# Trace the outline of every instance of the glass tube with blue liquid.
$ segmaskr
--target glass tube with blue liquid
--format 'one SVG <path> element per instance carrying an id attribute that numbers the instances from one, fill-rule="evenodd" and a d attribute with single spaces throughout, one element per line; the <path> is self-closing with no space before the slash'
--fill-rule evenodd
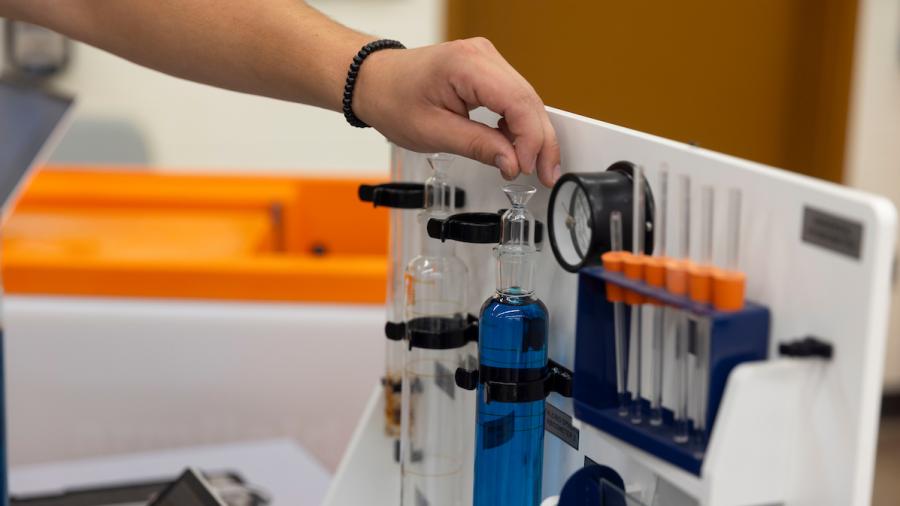
<path id="1" fill-rule="evenodd" d="M 538 384 L 548 375 L 548 311 L 544 304 L 534 296 L 535 220 L 525 206 L 536 190 L 530 185 L 507 185 L 503 188 L 512 206 L 501 218 L 501 242 L 495 249 L 497 260 L 497 292 L 484 303 L 480 314 L 479 355 L 481 381 L 477 387 L 477 416 L 474 497 L 474 506 L 537 506 L 541 500 L 544 421 L 544 399 L 506 402 L 492 399 L 490 389 L 493 384 Z"/>

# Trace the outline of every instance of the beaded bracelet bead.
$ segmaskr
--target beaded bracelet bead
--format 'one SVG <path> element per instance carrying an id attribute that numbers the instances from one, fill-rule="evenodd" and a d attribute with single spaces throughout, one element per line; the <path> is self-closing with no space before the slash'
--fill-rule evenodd
<path id="1" fill-rule="evenodd" d="M 366 128 L 370 126 L 362 121 L 355 115 L 352 109 L 352 101 L 357 77 L 361 66 L 363 62 L 368 56 L 377 51 L 385 49 L 405 49 L 404 45 L 398 41 L 387 39 L 381 39 L 369 43 L 363 46 L 355 56 L 349 68 L 344 88 L 343 97 L 343 111 L 345 118 L 350 125 L 360 128 Z"/>

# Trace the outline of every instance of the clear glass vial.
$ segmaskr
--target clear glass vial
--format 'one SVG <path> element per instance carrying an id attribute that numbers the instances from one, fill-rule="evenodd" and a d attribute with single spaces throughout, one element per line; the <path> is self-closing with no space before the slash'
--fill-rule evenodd
<path id="1" fill-rule="evenodd" d="M 404 275 L 406 265 L 411 257 L 408 253 L 406 244 L 410 242 L 406 233 L 407 222 L 415 220 L 415 211 L 407 209 L 395 208 L 390 210 L 389 233 L 389 257 L 386 299 L 387 321 L 395 326 L 404 320 Z M 386 339 L 385 362 L 385 374 L 382 382 L 384 398 L 385 434 L 390 437 L 399 438 L 401 427 L 401 390 L 405 345 L 402 340 Z M 401 148 L 391 143 L 391 181 L 398 182 L 404 180 Z"/>
<path id="2" fill-rule="evenodd" d="M 402 384 L 401 469 L 402 506 L 457 506 L 469 503 L 464 488 L 466 442 L 471 439 L 471 398 L 455 386 L 454 375 L 457 368 L 464 366 L 470 346 L 458 339 L 469 323 L 465 311 L 467 275 L 467 266 L 454 254 L 455 242 L 429 238 L 426 230 L 428 219 L 445 219 L 455 211 L 454 189 L 447 179 L 446 169 L 453 160 L 449 155 L 438 154 L 428 157 L 434 173 L 425 183 L 425 209 L 418 215 L 423 236 L 421 253 L 410 261 L 405 270 L 405 298 L 406 348 Z"/>
<path id="3" fill-rule="evenodd" d="M 548 353 L 547 342 L 549 315 L 545 305 L 534 296 L 535 228 L 534 218 L 524 205 L 536 191 L 532 186 L 506 185 L 504 190 L 512 206 L 501 218 L 501 242 L 495 249 L 498 262 L 496 293 L 484 303 L 480 314 L 479 351 L 480 370 L 483 376 L 488 370 L 496 380 L 511 383 L 538 381 L 548 374 Z M 517 402 L 488 401 L 483 377 L 477 388 L 476 440 L 474 506 L 537 506 L 541 500 L 544 422 L 544 400 Z"/>

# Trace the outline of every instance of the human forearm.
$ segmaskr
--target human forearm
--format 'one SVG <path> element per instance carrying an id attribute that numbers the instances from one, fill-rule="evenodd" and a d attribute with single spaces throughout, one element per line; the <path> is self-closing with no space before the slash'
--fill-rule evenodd
<path id="1" fill-rule="evenodd" d="M 0 0 L 0 15 L 7 15 L 45 26 L 143 65 L 180 77 L 224 88 L 339 110 L 347 67 L 356 51 L 373 37 L 351 30 L 329 19 L 304 3 L 294 0 L 272 0 L 253 2 L 232 0 Z"/>
<path id="2" fill-rule="evenodd" d="M 215 86 L 341 111 L 346 72 L 355 53 L 373 38 L 342 26 L 297 0 L 43 0 L 0 0 L 0 14 L 42 25 L 160 71 Z M 486 39 L 474 38 L 407 50 L 378 51 L 365 60 L 355 82 L 352 109 L 359 119 L 381 131 L 389 140 L 405 148 L 423 152 L 443 151 L 466 156 L 497 167 L 506 179 L 536 172 L 544 185 L 551 185 L 560 175 L 560 151 L 555 132 L 538 94 Z M 503 117 L 495 129 L 469 119 L 469 110 L 483 105 Z"/>

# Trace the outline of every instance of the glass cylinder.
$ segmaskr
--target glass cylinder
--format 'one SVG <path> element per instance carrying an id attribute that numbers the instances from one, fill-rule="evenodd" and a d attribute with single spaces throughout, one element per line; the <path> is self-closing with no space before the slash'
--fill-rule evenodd
<path id="1" fill-rule="evenodd" d="M 486 382 L 521 383 L 540 381 L 548 374 L 548 338 L 549 314 L 544 304 L 534 296 L 533 278 L 535 249 L 534 240 L 534 218 L 524 206 L 536 190 L 530 186 L 508 185 L 504 189 L 512 205 L 502 218 L 501 242 L 495 250 L 498 261 L 498 292 L 483 305 L 479 325 L 479 359 L 481 378 L 477 388 L 476 444 L 474 492 L 474 506 L 537 506 L 541 499 L 544 423 L 544 399 L 519 402 L 503 402 L 489 399 Z"/>
<path id="2" fill-rule="evenodd" d="M 405 271 L 405 294 L 406 348 L 402 387 L 401 483 L 402 491 L 401 505 L 460 506 L 470 503 L 464 489 L 466 465 L 465 458 L 466 441 L 472 436 L 465 429 L 471 426 L 471 405 L 465 391 L 456 388 L 454 376 L 457 367 L 464 367 L 470 346 L 459 339 L 465 332 L 468 322 L 466 311 L 467 267 L 455 254 L 454 242 L 445 242 L 427 237 L 427 220 L 434 218 L 446 218 L 454 211 L 453 188 L 447 181 L 445 170 L 451 159 L 446 155 L 431 155 L 428 160 L 435 172 L 426 182 L 426 207 L 419 217 L 423 238 L 422 253 L 410 261 Z"/>
<path id="3" fill-rule="evenodd" d="M 390 209 L 388 256 L 389 260 L 387 280 L 386 302 L 387 322 L 395 325 L 401 323 L 404 318 L 403 281 L 405 268 L 411 257 L 405 247 L 405 222 L 415 217 L 415 211 L 397 208 Z M 390 437 L 399 438 L 401 426 L 401 384 L 403 363 L 404 343 L 398 340 L 386 339 L 385 363 L 385 374 L 382 382 L 384 394 L 385 434 Z M 404 181 L 402 149 L 391 143 L 390 180 L 395 182 Z"/>

